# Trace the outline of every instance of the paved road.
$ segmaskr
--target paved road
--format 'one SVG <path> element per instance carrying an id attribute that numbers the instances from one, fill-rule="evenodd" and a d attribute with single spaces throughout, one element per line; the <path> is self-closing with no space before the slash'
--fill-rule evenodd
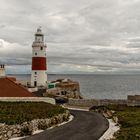
<path id="1" fill-rule="evenodd" d="M 74 115 L 74 119 L 70 122 L 66 124 L 59 127 L 55 127 L 54 129 L 46 130 L 44 132 L 34 135 L 30 137 L 26 138 L 26 140 L 98 140 L 103 133 L 105 132 L 108 127 L 108 121 L 103 117 L 99 114 L 92 112 L 79 111 L 71 110 L 71 114 Z"/>

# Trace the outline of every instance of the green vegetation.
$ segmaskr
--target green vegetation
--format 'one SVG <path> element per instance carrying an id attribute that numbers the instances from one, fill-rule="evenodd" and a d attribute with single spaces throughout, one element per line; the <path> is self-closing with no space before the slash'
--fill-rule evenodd
<path id="1" fill-rule="evenodd" d="M 119 132 L 115 134 L 115 140 L 140 140 L 140 107 L 130 107 L 123 105 L 108 105 L 110 106 L 102 107 L 96 107 L 92 109 L 99 109 L 101 113 L 102 112 L 107 112 L 107 110 L 113 110 L 116 112 L 112 115 L 118 117 L 118 121 L 121 126 L 120 130 Z"/>
<path id="2" fill-rule="evenodd" d="M 20 124 L 24 122 L 33 120 L 34 119 L 40 119 L 49 118 L 55 115 L 57 115 L 66 111 L 65 109 L 59 106 L 53 105 L 48 103 L 40 102 L 0 102 L 0 123 L 5 123 L 10 125 L 13 124 Z"/>

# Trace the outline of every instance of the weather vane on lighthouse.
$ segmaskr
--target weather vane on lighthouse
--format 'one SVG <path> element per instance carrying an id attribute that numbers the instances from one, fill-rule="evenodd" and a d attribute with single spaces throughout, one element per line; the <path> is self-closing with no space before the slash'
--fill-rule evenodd
<path id="1" fill-rule="evenodd" d="M 44 42 L 44 34 L 42 32 L 41 27 L 40 25 L 38 29 L 37 27 L 37 32 L 35 34 L 35 39 L 32 45 L 32 66 L 31 81 L 31 86 L 37 87 L 42 86 L 46 86 L 47 78 L 46 69 L 47 71 L 46 56 L 46 46 Z"/>

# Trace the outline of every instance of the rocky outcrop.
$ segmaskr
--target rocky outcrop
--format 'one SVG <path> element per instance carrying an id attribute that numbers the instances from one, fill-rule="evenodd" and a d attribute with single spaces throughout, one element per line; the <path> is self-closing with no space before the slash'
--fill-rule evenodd
<path id="1" fill-rule="evenodd" d="M 39 130 L 44 130 L 52 126 L 56 125 L 65 121 L 68 121 L 69 117 L 70 114 L 68 110 L 65 113 L 61 114 L 58 115 L 51 118 L 41 119 L 36 119 L 29 122 L 25 122 L 21 124 L 13 125 L 0 124 L 0 140 L 7 140 L 11 138 L 23 136 L 28 135 L 32 135 L 34 131 Z"/>
<path id="2" fill-rule="evenodd" d="M 58 79 L 60 80 L 52 81 L 53 85 L 54 83 L 54 88 L 47 89 L 45 94 L 43 95 L 46 96 L 52 96 L 50 95 L 54 96 L 68 98 L 80 99 L 81 98 L 80 95 L 80 87 L 78 82 L 70 80 L 71 79 Z"/>

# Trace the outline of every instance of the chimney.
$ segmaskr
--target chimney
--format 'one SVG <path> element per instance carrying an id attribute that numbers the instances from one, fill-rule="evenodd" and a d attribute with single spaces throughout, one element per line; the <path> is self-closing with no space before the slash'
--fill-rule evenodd
<path id="1" fill-rule="evenodd" d="M 5 66 L 6 65 L 2 64 L 0 66 L 0 77 L 5 77 L 6 76 L 5 73 Z"/>

